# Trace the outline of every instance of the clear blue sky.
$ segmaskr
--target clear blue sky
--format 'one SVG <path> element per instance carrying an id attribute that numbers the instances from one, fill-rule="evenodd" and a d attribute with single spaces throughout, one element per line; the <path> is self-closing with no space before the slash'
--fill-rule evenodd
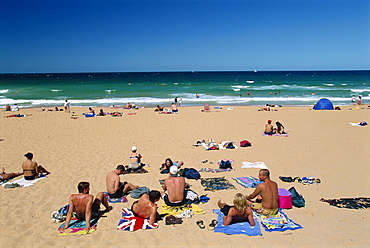
<path id="1" fill-rule="evenodd" d="M 370 0 L 302 0 L 184 1 L 170 0 L 166 1 L 80 0 L 22 0 L 0 0 L 0 72 L 124 72 L 139 71 L 244 70 L 323 70 L 370 69 Z"/>

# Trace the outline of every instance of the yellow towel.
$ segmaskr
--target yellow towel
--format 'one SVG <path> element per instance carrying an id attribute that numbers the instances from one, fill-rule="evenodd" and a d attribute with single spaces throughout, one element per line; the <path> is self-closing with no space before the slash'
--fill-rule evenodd
<path id="1" fill-rule="evenodd" d="M 185 210 L 192 209 L 194 214 L 205 214 L 205 210 L 204 212 L 199 206 L 195 204 L 191 204 L 190 208 L 185 205 L 181 206 L 167 206 L 163 201 L 160 210 L 160 214 L 177 215 L 181 213 Z"/>

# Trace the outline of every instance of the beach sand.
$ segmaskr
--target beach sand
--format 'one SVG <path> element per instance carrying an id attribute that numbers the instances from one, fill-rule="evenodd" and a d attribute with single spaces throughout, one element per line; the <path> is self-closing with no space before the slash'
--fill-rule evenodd
<path id="1" fill-rule="evenodd" d="M 341 111 L 314 111 L 307 107 L 282 107 L 276 111 L 260 112 L 253 106 L 234 106 L 232 111 L 223 107 L 219 112 L 201 113 L 202 107 L 182 107 L 177 114 L 157 114 L 150 107 L 137 110 L 109 109 L 104 111 L 118 111 L 126 113 L 121 117 L 102 117 L 86 118 L 81 115 L 88 108 L 71 107 L 72 111 L 78 115 L 78 119 L 71 119 L 71 114 L 60 112 L 43 112 L 38 109 L 22 109 L 18 112 L 28 115 L 22 118 L 3 118 L 15 112 L 0 112 L 1 131 L 0 136 L 1 166 L 5 166 L 7 172 L 19 172 L 26 152 L 34 152 L 34 160 L 52 172 L 49 177 L 38 182 L 32 187 L 10 189 L 0 188 L 1 200 L 0 208 L 1 216 L 0 227 L 1 247 L 196 247 L 363 247 L 367 247 L 370 233 L 370 216 L 368 210 L 353 210 L 334 207 L 319 201 L 322 197 L 328 199 L 346 197 L 369 197 L 370 127 L 351 127 L 350 122 L 370 121 L 370 110 L 350 110 L 351 106 L 344 106 Z M 159 167 L 167 157 L 185 162 L 184 167 L 200 169 L 204 167 L 217 168 L 219 159 L 234 159 L 234 171 L 222 173 L 201 172 L 202 178 L 224 176 L 238 189 L 212 192 L 205 192 L 199 181 L 188 180 L 192 189 L 200 195 L 207 194 L 211 199 L 208 203 L 199 205 L 207 214 L 196 215 L 177 226 L 167 226 L 160 220 L 158 229 L 129 232 L 116 230 L 122 207 L 130 207 L 134 199 L 128 197 L 130 202 L 112 204 L 113 210 L 100 219 L 96 232 L 82 236 L 57 237 L 58 224 L 52 222 L 50 214 L 68 203 L 69 194 L 77 193 L 77 184 L 81 181 L 91 182 L 91 193 L 95 195 L 101 191 L 105 191 L 105 178 L 107 173 L 114 170 L 118 164 L 128 165 L 130 149 L 134 144 L 143 156 L 142 162 L 150 164 L 149 173 L 121 175 L 121 179 L 140 186 L 146 186 L 152 189 L 161 189 L 158 180 L 168 177 L 159 173 Z M 293 185 L 306 200 L 306 206 L 285 211 L 289 218 L 303 226 L 301 230 L 267 233 L 261 226 L 262 236 L 230 235 L 216 233 L 197 227 L 196 220 L 203 220 L 206 226 L 217 217 L 211 210 L 217 208 L 216 201 L 220 198 L 231 205 L 235 193 L 250 194 L 254 189 L 246 189 L 231 179 L 237 176 L 257 176 L 259 169 L 241 169 L 243 161 L 266 163 L 271 173 L 271 179 L 277 182 L 280 188 L 290 189 Z M 196 141 L 213 137 L 217 140 L 234 140 L 238 146 L 241 139 L 252 142 L 252 147 L 229 150 L 207 151 L 202 147 L 193 146 Z M 261 135 L 268 119 L 281 122 L 289 132 L 289 137 L 270 137 Z M 323 181 L 317 185 L 303 185 L 299 183 L 283 183 L 278 176 L 312 176 Z M 214 163 L 200 163 L 206 159 Z"/>

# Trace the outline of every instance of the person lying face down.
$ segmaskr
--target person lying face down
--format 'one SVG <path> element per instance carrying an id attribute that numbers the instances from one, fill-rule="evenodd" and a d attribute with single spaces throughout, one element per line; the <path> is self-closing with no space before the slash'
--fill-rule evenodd
<path id="1" fill-rule="evenodd" d="M 251 207 L 248 204 L 246 199 L 244 195 L 240 193 L 237 193 L 234 198 L 233 203 L 235 205 L 231 206 L 227 205 L 226 203 L 222 203 L 220 199 L 217 203 L 219 208 L 221 212 L 225 215 L 223 219 L 223 226 L 227 226 L 233 223 L 242 222 L 249 222 L 251 226 L 255 226 L 255 224 Z"/>

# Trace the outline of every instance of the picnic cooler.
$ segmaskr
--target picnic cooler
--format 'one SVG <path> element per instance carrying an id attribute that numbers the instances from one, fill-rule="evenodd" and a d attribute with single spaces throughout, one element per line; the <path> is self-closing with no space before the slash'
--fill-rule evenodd
<path id="1" fill-rule="evenodd" d="M 287 190 L 279 187 L 278 192 L 279 208 L 287 209 L 291 209 L 292 207 L 292 194 Z"/>

